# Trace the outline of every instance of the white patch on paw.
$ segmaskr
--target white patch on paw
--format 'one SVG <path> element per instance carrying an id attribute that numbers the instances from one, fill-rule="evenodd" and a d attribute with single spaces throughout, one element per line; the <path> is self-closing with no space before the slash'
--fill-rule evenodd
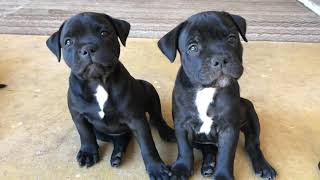
<path id="1" fill-rule="evenodd" d="M 210 133 L 212 124 L 213 122 L 211 118 L 207 116 L 207 110 L 211 102 L 212 104 L 213 100 L 213 99 L 216 93 L 216 88 L 205 88 L 203 89 L 198 91 L 196 95 L 195 104 L 197 108 L 199 116 L 199 118 L 203 123 L 201 126 L 199 133 L 203 133 L 208 134 Z"/>
<path id="2" fill-rule="evenodd" d="M 108 98 L 108 94 L 104 88 L 100 85 L 98 85 L 96 90 L 96 94 L 95 94 L 98 104 L 100 108 L 99 112 L 99 116 L 102 118 L 104 117 L 104 113 L 103 111 L 104 105 Z"/>

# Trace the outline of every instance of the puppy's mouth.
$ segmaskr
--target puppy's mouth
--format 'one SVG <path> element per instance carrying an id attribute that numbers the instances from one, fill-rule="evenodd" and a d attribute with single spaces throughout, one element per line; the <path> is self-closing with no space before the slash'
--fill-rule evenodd
<path id="1" fill-rule="evenodd" d="M 219 72 L 219 74 L 214 77 L 216 78 L 212 78 L 211 81 L 207 81 L 207 82 L 202 81 L 203 86 L 206 87 L 217 87 L 222 88 L 226 87 L 230 85 L 233 80 L 234 82 L 234 78 L 221 72 L 220 74 Z"/>
<path id="2" fill-rule="evenodd" d="M 99 64 L 93 63 L 91 64 L 89 64 L 85 69 L 83 73 L 83 77 L 87 79 L 98 79 L 104 76 L 107 76 L 113 71 L 114 65 L 106 65 L 104 66 Z"/>
<path id="3" fill-rule="evenodd" d="M 241 76 L 243 72 L 243 70 L 242 66 L 231 66 L 227 68 L 223 68 L 220 70 L 208 70 L 204 68 L 202 69 L 198 75 L 198 79 L 199 79 L 202 85 L 206 86 L 215 87 L 219 87 L 221 88 L 229 86 L 232 82 L 237 81 Z"/>
<path id="4" fill-rule="evenodd" d="M 215 83 L 215 86 L 220 87 L 222 88 L 227 86 L 230 85 L 233 79 L 233 78 L 227 75 L 222 74 L 222 75 L 217 78 L 214 83 Z"/>

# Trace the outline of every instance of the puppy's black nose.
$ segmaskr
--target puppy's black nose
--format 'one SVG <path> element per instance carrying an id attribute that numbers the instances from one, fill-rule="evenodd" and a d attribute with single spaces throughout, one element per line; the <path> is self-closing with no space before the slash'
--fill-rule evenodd
<path id="1" fill-rule="evenodd" d="M 80 55 L 80 56 L 84 57 L 93 56 L 94 54 L 97 50 L 97 46 L 95 45 L 89 44 L 84 46 L 80 49 L 79 53 Z"/>
<path id="2" fill-rule="evenodd" d="M 226 65 L 227 63 L 228 65 L 229 60 L 228 62 L 228 58 L 220 57 L 216 58 L 212 58 L 212 62 L 211 62 L 214 67 L 222 67 Z"/>

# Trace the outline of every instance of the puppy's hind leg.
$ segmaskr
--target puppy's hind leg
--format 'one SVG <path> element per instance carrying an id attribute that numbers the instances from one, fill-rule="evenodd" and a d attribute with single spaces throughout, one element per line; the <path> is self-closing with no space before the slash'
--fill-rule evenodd
<path id="1" fill-rule="evenodd" d="M 248 154 L 251 160 L 255 173 L 262 178 L 273 179 L 275 178 L 277 174 L 273 167 L 267 162 L 260 148 L 260 142 L 259 138 L 260 132 L 260 127 L 259 120 L 253 105 L 249 100 L 242 98 L 241 99 L 241 106 L 246 109 L 245 110 L 245 116 L 247 117 L 244 117 L 247 122 L 246 123 L 241 129 L 245 136 L 245 147 Z"/>
<path id="2" fill-rule="evenodd" d="M 0 84 L 0 88 L 3 88 L 7 86 L 4 84 Z"/>
<path id="3" fill-rule="evenodd" d="M 131 138 L 131 134 L 130 133 L 126 133 L 126 134 L 118 136 L 112 136 L 112 141 L 114 145 L 114 148 L 111 156 L 110 163 L 112 167 L 118 167 L 120 164 L 127 147 Z"/>
<path id="4" fill-rule="evenodd" d="M 150 117 L 150 121 L 151 125 L 155 126 L 157 129 L 161 138 L 166 141 L 171 142 L 175 142 L 176 140 L 175 134 L 174 130 L 170 127 L 168 125 L 164 119 L 162 115 L 161 109 L 161 105 L 159 96 L 155 89 L 152 85 L 145 81 L 144 81 L 147 88 L 147 92 L 149 96 L 150 102 L 150 106 L 147 108 L 149 109 L 148 112 Z"/>

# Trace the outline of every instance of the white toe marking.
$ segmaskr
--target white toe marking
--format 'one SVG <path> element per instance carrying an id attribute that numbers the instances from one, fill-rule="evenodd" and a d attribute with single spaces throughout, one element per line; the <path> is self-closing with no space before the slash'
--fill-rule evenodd
<path id="1" fill-rule="evenodd" d="M 213 122 L 211 118 L 207 116 L 207 110 L 211 102 L 212 104 L 213 100 L 213 99 L 216 93 L 216 88 L 205 88 L 203 89 L 198 91 L 196 95 L 195 104 L 197 108 L 199 116 L 199 118 L 203 123 L 201 127 L 199 132 L 202 133 L 209 134 L 211 130 L 211 127 Z"/>
<path id="2" fill-rule="evenodd" d="M 99 112 L 99 116 L 102 118 L 104 117 L 104 113 L 103 111 L 104 105 L 108 98 L 108 94 L 105 90 L 101 85 L 98 85 L 96 90 L 96 94 L 95 94 L 98 104 L 100 108 Z"/>

